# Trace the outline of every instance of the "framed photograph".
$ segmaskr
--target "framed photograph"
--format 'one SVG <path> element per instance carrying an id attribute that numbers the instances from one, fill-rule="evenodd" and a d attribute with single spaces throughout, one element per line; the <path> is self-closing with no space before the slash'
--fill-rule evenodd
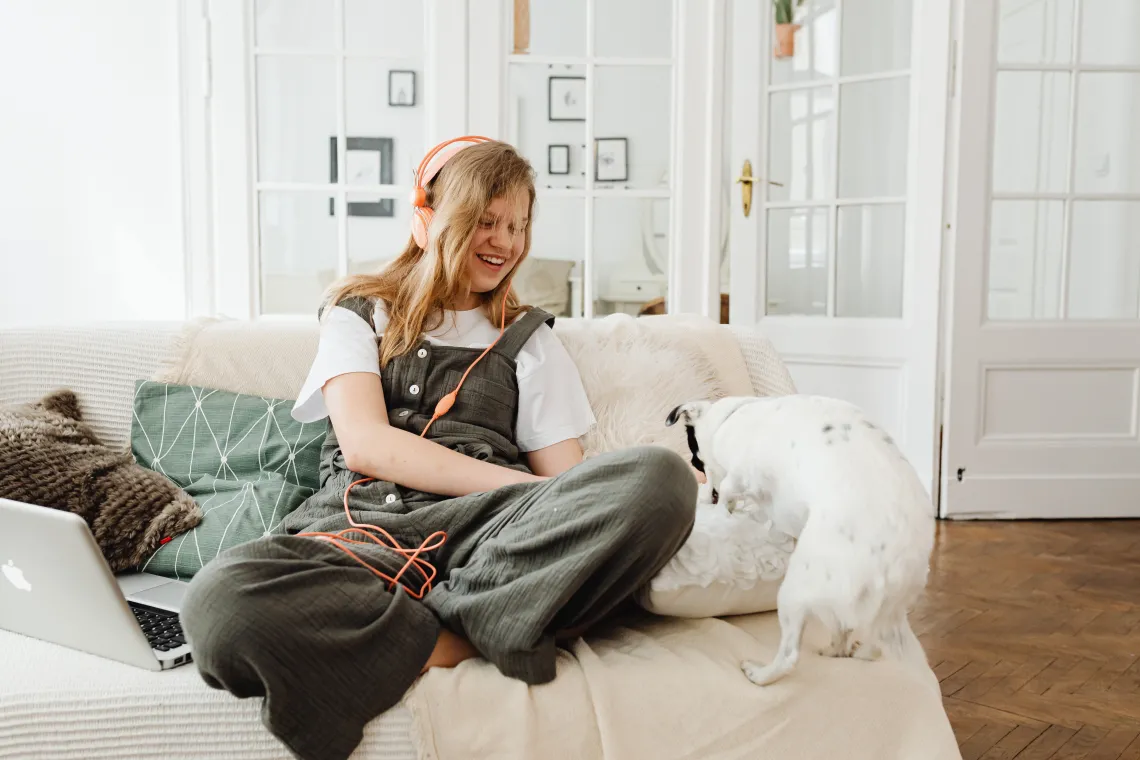
<path id="1" fill-rule="evenodd" d="M 548 145 L 548 174 L 555 175 L 566 175 L 570 173 L 570 146 L 566 144 Z"/>
<path id="2" fill-rule="evenodd" d="M 595 143 L 595 180 L 604 182 L 608 181 L 621 182 L 628 180 L 628 142 L 626 137 L 611 137 L 609 138 L 596 138 Z"/>
<path id="3" fill-rule="evenodd" d="M 549 100 L 548 105 L 548 121 L 584 121 L 586 108 L 586 82 L 585 77 L 563 77 L 555 76 L 548 79 Z"/>
<path id="4" fill-rule="evenodd" d="M 409 70 L 390 70 L 388 77 L 388 105 L 394 107 L 412 107 L 416 105 L 416 72 Z"/>
<path id="5" fill-rule="evenodd" d="M 345 184 L 358 185 L 390 185 L 393 181 L 393 163 L 394 139 L 386 137 L 346 137 L 346 173 Z M 382 217 L 394 217 L 394 199 L 387 198 L 369 202 L 347 202 L 347 216 Z M 337 137 L 333 135 L 330 139 L 330 184 L 338 183 Z M 329 216 L 335 216 L 335 199 L 329 198 Z"/>

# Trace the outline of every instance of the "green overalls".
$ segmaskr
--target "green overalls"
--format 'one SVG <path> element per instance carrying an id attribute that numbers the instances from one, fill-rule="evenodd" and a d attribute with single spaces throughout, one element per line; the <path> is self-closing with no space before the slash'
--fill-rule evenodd
<path id="1" fill-rule="evenodd" d="M 684 460 L 663 447 L 634 448 L 597 456 L 550 480 L 449 499 L 379 480 L 353 487 L 348 501 L 355 521 L 384 527 L 403 547 L 417 547 L 437 529 L 448 533 L 445 545 L 427 556 L 440 575 L 421 603 L 400 587 L 390 594 L 384 582 L 327 542 L 294 534 L 311 531 L 335 532 L 349 527 L 342 508 L 345 487 L 364 476 L 347 469 L 332 428 L 322 451 L 321 489 L 281 523 L 280 533 L 235 547 L 210 562 L 192 581 L 180 615 L 200 673 L 209 685 L 243 697 L 263 696 L 262 721 L 298 758 L 347 758 L 360 741 L 366 723 L 398 702 L 428 660 L 442 625 L 463 636 L 506 675 L 537 685 L 555 678 L 555 634 L 585 630 L 613 611 L 666 564 L 689 535 L 695 515 L 696 482 Z M 519 399 L 514 360 L 533 332 L 554 317 L 533 308 L 508 327 L 502 339 L 468 376 L 453 408 L 431 426 L 427 438 L 472 457 L 526 471 L 513 437 Z M 433 344 L 424 339 L 416 349 L 389 362 L 381 377 L 391 425 L 419 435 L 437 404 L 482 350 Z M 380 546 L 354 545 L 352 550 L 378 570 L 393 576 L 404 564 L 404 558 Z M 341 303 L 371 322 L 372 303 L 352 298 Z M 414 570 L 409 585 L 420 586 Z"/>

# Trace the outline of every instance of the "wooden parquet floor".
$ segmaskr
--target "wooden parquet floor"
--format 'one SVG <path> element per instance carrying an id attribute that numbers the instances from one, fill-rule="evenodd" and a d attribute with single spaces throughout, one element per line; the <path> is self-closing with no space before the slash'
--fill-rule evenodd
<path id="1" fill-rule="evenodd" d="M 928 590 L 910 620 L 940 681 L 945 705 L 965 760 L 1140 760 L 1140 520 L 1128 521 L 987 522 L 940 522 Z"/>

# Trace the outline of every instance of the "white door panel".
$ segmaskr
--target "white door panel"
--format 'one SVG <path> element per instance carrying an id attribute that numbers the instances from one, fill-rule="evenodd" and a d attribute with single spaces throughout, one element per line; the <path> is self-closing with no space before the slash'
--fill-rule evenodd
<path id="1" fill-rule="evenodd" d="M 950 0 L 886 0 L 872 3 L 847 0 L 808 0 L 801 9 L 794 57 L 776 60 L 773 53 L 773 18 L 771 4 L 737 0 L 732 4 L 731 169 L 738 178 L 747 159 L 755 175 L 751 214 L 743 213 L 739 188 L 733 191 L 731 207 L 731 322 L 760 325 L 784 358 L 800 392 L 841 397 L 859 405 L 893 435 L 932 493 L 936 482 L 938 413 L 937 396 L 938 288 L 942 240 L 943 162 L 946 123 Z"/>
<path id="2" fill-rule="evenodd" d="M 1105 21 L 1103 4 L 1050 0 L 1036 3 L 964 3 L 961 16 L 960 105 L 956 126 L 958 149 L 953 216 L 954 251 L 948 342 L 947 407 L 941 509 L 949 517 L 1140 517 L 1140 241 L 1136 227 L 1140 205 L 1135 181 L 1140 129 L 1140 36 L 1112 36 L 1112 46 L 1081 38 Z M 1140 19 L 1140 7 L 1128 3 L 1117 8 L 1111 24 L 1134 30 Z"/>

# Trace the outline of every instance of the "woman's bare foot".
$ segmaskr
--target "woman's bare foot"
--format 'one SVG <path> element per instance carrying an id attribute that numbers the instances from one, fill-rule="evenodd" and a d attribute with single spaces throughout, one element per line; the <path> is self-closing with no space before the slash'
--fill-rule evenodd
<path id="1" fill-rule="evenodd" d="M 464 660 L 479 656 L 479 653 L 469 641 L 449 630 L 441 628 L 434 648 L 428 660 L 421 671 L 422 673 L 433 667 L 440 667 L 449 668 L 457 665 Z"/>

